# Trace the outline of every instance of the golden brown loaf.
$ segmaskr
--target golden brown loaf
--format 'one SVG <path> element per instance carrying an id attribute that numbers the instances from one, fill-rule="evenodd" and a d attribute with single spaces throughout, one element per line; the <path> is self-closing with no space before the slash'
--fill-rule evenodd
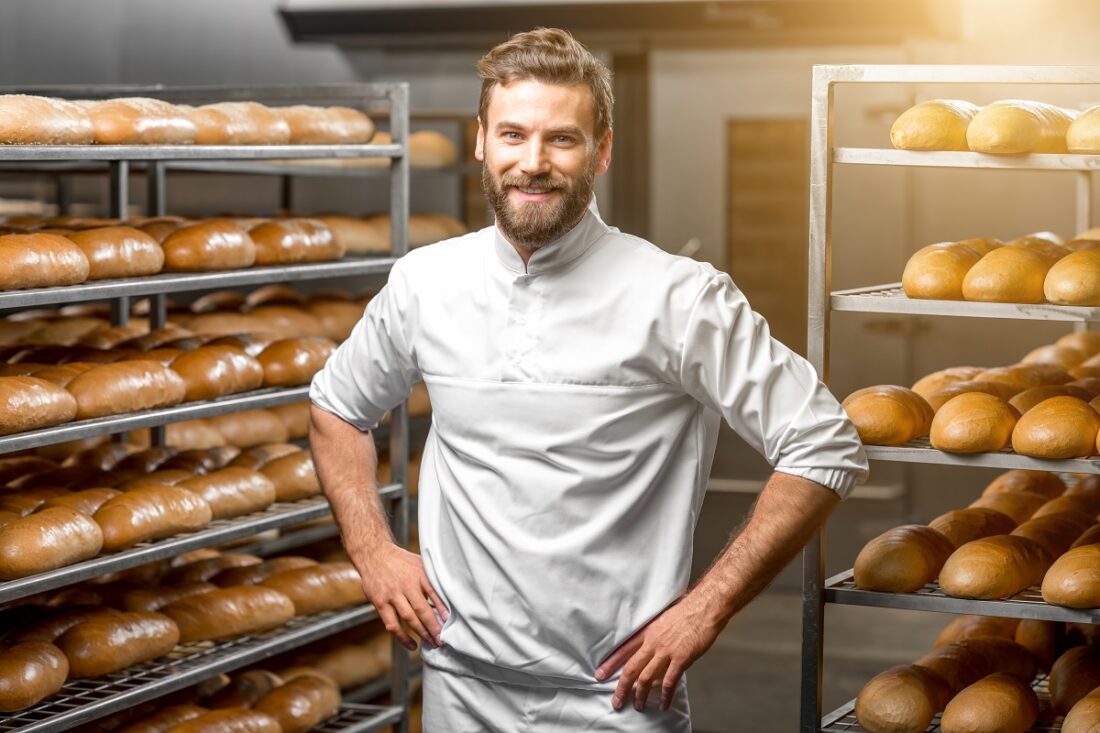
<path id="1" fill-rule="evenodd" d="M 222 570 L 257 565 L 263 561 L 260 557 L 244 553 L 218 552 L 208 557 L 197 557 L 189 558 L 185 555 L 177 556 L 172 563 L 172 568 L 163 576 L 161 583 L 169 585 L 183 583 L 187 584 L 207 581 L 219 574 Z"/>
<path id="2" fill-rule="evenodd" d="M 1043 102 L 1019 100 L 1002 100 L 983 107 L 972 119 L 967 129 L 967 143 L 970 150 L 983 153 L 1004 154 L 1045 153 L 1063 153 L 1067 151 L 1066 136 L 1069 126 L 1076 114 Z"/>
<path id="3" fill-rule="evenodd" d="M 1067 384 L 1065 385 L 1047 385 L 1031 388 L 1017 394 L 1010 399 L 1009 403 L 1022 415 L 1047 399 L 1058 396 L 1067 396 L 1076 398 L 1087 402 L 1094 396 L 1087 390 Z"/>
<path id="4" fill-rule="evenodd" d="M 1067 148 L 1071 153 L 1090 154 L 1100 153 L 1100 105 L 1088 108 L 1072 121 L 1066 131 L 1066 142 Z"/>
<path id="5" fill-rule="evenodd" d="M 260 582 L 259 585 L 276 590 L 290 598 L 294 606 L 296 615 L 307 615 L 363 603 L 366 599 L 359 574 L 351 563 L 333 562 L 281 571 Z"/>
<path id="6" fill-rule="evenodd" d="M 867 683 L 856 698 L 855 712 L 861 727 L 869 733 L 920 733 L 926 730 L 935 715 L 945 707 L 951 696 L 952 692 L 945 681 L 933 672 L 918 665 L 900 665 L 882 672 Z"/>
<path id="7" fill-rule="evenodd" d="M 1059 657 L 1052 668 L 1048 679 L 1048 683 L 1052 706 L 1055 712 L 1060 715 L 1065 715 L 1083 698 L 1100 685 L 1100 647 L 1090 644 L 1069 649 Z"/>
<path id="8" fill-rule="evenodd" d="M 1094 690 L 1079 700 L 1070 710 L 1062 722 L 1060 729 L 1061 733 L 1088 733 L 1096 731 L 1100 723 L 1100 690 Z"/>
<path id="9" fill-rule="evenodd" d="M 197 132 L 196 126 L 185 112 L 166 102 L 154 99 L 135 97 L 112 99 L 92 104 L 88 107 L 87 112 L 95 128 L 95 139 L 98 144 L 117 145 L 178 145 L 194 143 Z"/>
<path id="10" fill-rule="evenodd" d="M 938 389 L 930 395 L 927 401 L 934 411 L 938 411 L 946 403 L 957 396 L 969 393 L 980 393 L 992 395 L 1006 402 L 1022 390 L 1016 386 L 994 381 L 978 381 L 971 380 L 956 382 Z"/>
<path id="11" fill-rule="evenodd" d="M 322 336 L 322 327 L 320 321 L 307 311 L 299 306 L 273 303 L 259 305 L 249 312 L 250 316 L 259 320 L 265 324 L 265 330 L 287 336 Z"/>
<path id="12" fill-rule="evenodd" d="M 66 657 L 56 646 L 45 642 L 34 641 L 18 644 L 0 652 L 0 712 L 10 712 L 24 709 L 57 692 L 63 685 L 68 675 L 69 667 Z"/>
<path id="13" fill-rule="evenodd" d="M 970 504 L 970 508 L 979 508 L 996 511 L 1009 517 L 1016 525 L 1029 520 L 1040 507 L 1049 500 L 1039 494 L 1020 491 L 1022 492 L 1000 492 L 989 494 L 985 494 Z"/>
<path id="14" fill-rule="evenodd" d="M 76 606 L 63 609 L 55 609 L 47 612 L 45 616 L 40 618 L 25 625 L 5 640 L 8 644 L 14 644 L 30 641 L 45 641 L 51 643 L 73 626 L 98 615 L 120 613 L 115 609 L 104 606 Z"/>
<path id="15" fill-rule="evenodd" d="M 122 597 L 122 607 L 129 611 L 157 611 L 166 605 L 191 596 L 210 592 L 217 589 L 216 585 L 206 582 L 189 582 L 166 587 L 128 591 Z"/>
<path id="16" fill-rule="evenodd" d="M 855 391 L 843 401 L 842 406 L 855 426 L 863 443 L 874 445 L 899 445 L 926 434 L 932 421 L 932 409 L 918 394 L 905 388 L 892 385 L 880 385 Z"/>
<path id="17" fill-rule="evenodd" d="M 308 558 L 296 556 L 281 556 L 256 564 L 240 567 L 224 569 L 214 576 L 210 581 L 221 587 L 228 587 L 240 585 L 255 585 L 277 573 L 289 570 L 318 565 L 317 561 Z"/>
<path id="18" fill-rule="evenodd" d="M 990 252 L 969 269 L 963 281 L 962 292 L 965 300 L 991 302 L 1044 303 L 1044 283 L 1048 272 L 1056 261 L 1034 249 L 1023 247 L 1004 246 Z"/>
<path id="19" fill-rule="evenodd" d="M 1014 639 L 1019 644 L 1030 651 L 1038 661 L 1041 669 L 1048 673 L 1064 646 L 1065 640 L 1064 623 L 1030 619 L 1026 619 L 1019 622 Z"/>
<path id="20" fill-rule="evenodd" d="M 268 408 L 272 412 L 282 421 L 287 429 L 289 440 L 295 440 L 308 438 L 311 404 L 309 400 Z"/>
<path id="21" fill-rule="evenodd" d="M 934 643 L 934 649 L 966 638 L 991 637 L 1009 639 L 1014 639 L 1019 623 L 1018 619 L 1013 619 L 972 615 L 964 615 L 956 618 L 947 625 L 940 633 Z"/>
<path id="22" fill-rule="evenodd" d="M 971 380 L 983 371 L 982 367 L 962 366 L 964 367 L 952 367 L 929 374 L 914 383 L 911 389 L 930 403 L 930 397 L 939 390 L 957 383 Z"/>
<path id="23" fill-rule="evenodd" d="M 201 497 L 187 490 L 173 486 L 149 486 L 135 489 L 109 500 L 97 511 L 93 517 L 103 530 L 104 550 L 112 551 L 125 548 L 144 540 L 157 539 L 183 532 L 195 531 L 207 525 L 212 520 L 212 510 Z"/>
<path id="24" fill-rule="evenodd" d="M 919 250 L 909 258 L 903 272 L 902 283 L 905 294 L 911 298 L 958 300 L 963 300 L 963 282 L 967 273 L 982 257 L 978 251 L 964 244 L 951 242 L 928 245 Z"/>
<path id="25" fill-rule="evenodd" d="M 370 142 L 375 130 L 373 122 L 363 112 L 345 107 L 322 107 L 303 105 L 274 108 L 274 112 L 287 122 L 290 128 L 290 144 L 361 144 Z"/>
<path id="26" fill-rule="evenodd" d="M 921 525 L 904 525 L 887 531 L 866 544 L 857 557 L 854 568 L 854 579 L 857 586 L 865 589 L 890 592 L 914 592 L 935 578 L 943 564 L 956 548 L 950 541 L 934 529 Z"/>
<path id="27" fill-rule="evenodd" d="M 225 144 L 236 145 L 284 145 L 290 143 L 290 129 L 285 120 L 273 110 L 259 103 L 246 101 L 216 103 L 198 108 L 199 113 L 208 111 L 222 115 L 225 119 Z"/>
<path id="28" fill-rule="evenodd" d="M 207 418 L 207 423 L 222 436 L 229 445 L 246 448 L 265 443 L 286 442 L 288 438 L 286 427 L 276 414 L 266 409 L 256 409 Z"/>
<path id="29" fill-rule="evenodd" d="M 195 107 L 181 104 L 176 107 L 185 114 L 197 128 L 194 143 L 200 145 L 229 145 L 228 127 L 230 121 L 228 115 L 221 111 L 211 107 Z"/>
<path id="30" fill-rule="evenodd" d="M 311 661 L 311 665 L 330 678 L 342 689 L 349 689 L 363 684 L 379 677 L 387 672 L 391 665 L 391 638 L 386 634 L 377 634 L 364 643 L 346 644 L 324 653 Z"/>
<path id="31" fill-rule="evenodd" d="M 135 664 L 162 656 L 172 651 L 179 641 L 179 630 L 169 617 L 153 612 L 127 612 L 93 617 L 71 628 L 57 639 L 56 644 L 69 660 L 71 678 L 97 677 L 121 670 Z"/>
<path id="32" fill-rule="evenodd" d="M 1065 484 L 1057 474 L 1045 471 L 1015 469 L 1006 472 L 994 479 L 982 492 L 982 496 L 1005 492 L 1021 492 L 1036 493 L 1050 499 L 1060 496 L 1065 492 L 1066 488 Z"/>
<path id="33" fill-rule="evenodd" d="M 208 712 L 180 723 L 169 729 L 166 733 L 283 733 L 275 718 L 258 711 L 239 708 L 230 708 Z"/>
<path id="34" fill-rule="evenodd" d="M 300 446 L 291 443 L 278 442 L 263 444 L 244 450 L 227 465 L 231 466 L 257 470 L 270 461 L 283 456 L 303 450 Z"/>
<path id="35" fill-rule="evenodd" d="M 66 236 L 85 254 L 89 264 L 88 279 L 94 280 L 112 278 L 133 277 L 158 273 L 164 265 L 164 253 L 159 243 L 150 235 L 132 227 L 116 226 L 88 229 L 74 232 Z"/>
<path id="36" fill-rule="evenodd" d="M 90 517 L 108 500 L 122 493 L 115 489 L 103 487 L 101 488 L 93 488 L 53 497 L 44 501 L 40 508 L 61 507 L 68 508 Z"/>
<path id="37" fill-rule="evenodd" d="M 939 583 L 944 592 L 955 597 L 985 599 L 997 599 L 1008 598 L 1033 585 L 1040 583 L 1051 561 L 1046 551 L 1038 544 L 1025 538 L 1011 535 L 998 535 L 973 541 L 957 549 L 946 561 L 939 575 Z"/>
<path id="38" fill-rule="evenodd" d="M 1048 272 L 1044 284 L 1044 292 L 1046 299 L 1052 303 L 1064 305 L 1089 306 L 1100 305 L 1100 250 L 1092 249 L 1082 249 L 1074 252 L 1064 257 L 1054 264 Z"/>
<path id="39" fill-rule="evenodd" d="M 979 109 L 977 105 L 963 100 L 937 99 L 922 102 L 908 109 L 895 120 L 890 131 L 891 141 L 895 148 L 904 150 L 943 151 L 968 151 L 966 133 L 967 127 Z"/>
<path id="40" fill-rule="evenodd" d="M 33 377 L 0 377 L 0 434 L 10 434 L 52 426 L 73 419 L 77 413 L 77 400 L 62 387 L 48 381 Z"/>
<path id="41" fill-rule="evenodd" d="M 340 692 L 334 681 L 318 673 L 298 676 L 273 690 L 256 702 L 254 709 L 272 716 L 278 721 L 282 733 L 305 733 L 323 721 L 335 715 L 340 705 Z"/>
<path id="42" fill-rule="evenodd" d="M 165 255 L 165 269 L 177 271 L 208 271 L 251 267 L 256 260 L 256 248 L 248 233 L 230 219 L 212 219 L 203 222 L 182 227 L 174 231 L 166 237 L 162 244 Z M 194 328 L 196 333 L 202 332 Z"/>
<path id="43" fill-rule="evenodd" d="M 260 470 L 274 485 L 277 501 L 294 501 L 316 495 L 321 493 L 321 487 L 310 452 L 306 450 L 302 450 L 275 458 L 263 465 Z"/>
<path id="44" fill-rule="evenodd" d="M 93 557 L 101 550 L 104 538 L 99 526 L 86 515 L 66 507 L 51 507 L 0 526 L 0 579 L 15 579 L 47 571 Z"/>
<path id="45" fill-rule="evenodd" d="M 185 401 L 206 400 L 259 388 L 263 382 L 263 368 L 256 359 L 233 347 L 222 345 L 207 345 L 181 354 L 172 361 L 171 369 L 181 377 L 185 385 Z"/>
<path id="46" fill-rule="evenodd" d="M 9 145 L 89 145 L 95 143 L 95 129 L 86 111 L 72 102 L 59 99 L 25 95 L 0 95 L 0 144 Z"/>
<path id="47" fill-rule="evenodd" d="M 411 133 L 408 138 L 409 165 L 415 168 L 442 168 L 456 165 L 459 159 L 457 146 L 450 138 L 436 130 L 425 129 Z"/>
<path id="48" fill-rule="evenodd" d="M 956 548 L 976 539 L 1010 532 L 1016 527 L 1016 522 L 1006 514 L 991 508 L 973 507 L 950 511 L 933 519 L 928 526 L 942 535 Z"/>
<path id="49" fill-rule="evenodd" d="M 263 474 L 249 469 L 229 467 L 221 469 L 203 476 L 198 476 L 181 482 L 178 486 L 202 497 L 211 508 L 213 518 L 217 519 L 238 516 L 263 510 L 275 501 L 276 497 L 275 485 Z"/>
<path id="50" fill-rule="evenodd" d="M 981 679 L 959 692 L 946 706 L 940 724 L 943 733 L 1026 733 L 1038 718 L 1040 710 L 1037 695 L 1028 683 L 1003 673 L 996 673 Z"/>
<path id="51" fill-rule="evenodd" d="M 378 226 L 378 222 L 356 217 L 337 215 L 322 215 L 315 218 L 325 224 L 334 232 L 348 252 L 356 254 L 384 254 L 390 252 L 390 240 L 388 231 Z"/>
<path id="52" fill-rule="evenodd" d="M 1042 594 L 1045 601 L 1052 604 L 1076 608 L 1093 608 L 1100 607 L 1100 544 L 1088 544 L 1070 550 L 1057 559 L 1047 572 L 1042 581 Z"/>
<path id="53" fill-rule="evenodd" d="M 1029 539 L 1043 548 L 1052 562 L 1066 552 L 1080 535 L 1095 523 L 1094 516 L 1064 512 L 1057 514 L 1050 514 L 1042 516 L 1035 516 L 1012 531 L 1011 535 Z"/>
<path id="54" fill-rule="evenodd" d="M 163 708 L 154 713 L 126 726 L 118 731 L 121 733 L 165 733 L 175 726 L 183 722 L 200 716 L 209 710 L 195 705 L 185 704 Z"/>
<path id="55" fill-rule="evenodd" d="M 324 222 L 314 219 L 283 219 L 265 222 L 251 229 L 249 233 L 256 247 L 256 265 L 269 265 L 302 262 L 315 262 L 335 260 L 343 256 L 345 248 L 343 243 Z"/>
<path id="56" fill-rule="evenodd" d="M 69 382 L 67 389 L 76 398 L 78 419 L 84 419 L 170 406 L 177 404 L 183 400 L 186 388 L 183 379 L 175 372 L 158 362 L 137 360 L 100 365 L 79 375 Z"/>
<path id="57" fill-rule="evenodd" d="M 161 611 L 175 620 L 180 629 L 182 642 L 224 639 L 248 633 L 256 633 L 278 627 L 290 620 L 294 615 L 294 606 L 289 598 L 275 590 L 260 586 L 239 586 L 215 591 L 183 599 L 163 607 Z"/>
<path id="58" fill-rule="evenodd" d="M 988 369 L 979 374 L 974 380 L 979 381 L 999 382 L 1013 387 L 1019 391 L 1038 386 L 1066 384 L 1073 381 L 1073 377 L 1064 369 L 1054 364 L 1036 363 L 1029 364 L 1018 364 Z"/>
<path id="59" fill-rule="evenodd" d="M 229 683 L 219 689 L 213 694 L 202 699 L 203 704 L 210 708 L 215 709 L 237 708 L 241 707 L 250 708 L 266 694 L 283 684 L 283 680 L 276 674 L 267 670 L 255 669 L 234 676 Z"/>
<path id="60" fill-rule="evenodd" d="M 275 341 L 262 352 L 258 358 L 264 369 L 264 386 L 293 386 L 308 383 L 315 373 L 320 370 L 337 347 L 332 340 L 321 337 L 302 337 Z"/>
<path id="61" fill-rule="evenodd" d="M 88 279 L 90 268 L 86 255 L 75 243 L 60 235 L 45 233 L 0 235 L 0 288 L 7 290 L 63 286 L 81 283 Z"/>
<path id="62" fill-rule="evenodd" d="M 999 398 L 988 394 L 974 392 L 959 395 L 946 402 L 936 413 L 931 425 L 930 440 L 932 447 L 948 452 L 967 453 L 999 451 L 1009 443 L 1018 417 L 1016 410 L 1010 405 Z"/>
<path id="63" fill-rule="evenodd" d="M 1038 404 L 1019 420 L 1012 434 L 1012 447 L 1017 453 L 1038 458 L 1064 459 L 1086 457 L 1096 452 L 1097 435 L 1100 430 L 1100 415 L 1086 401 L 1069 396 L 1051 397 Z"/>

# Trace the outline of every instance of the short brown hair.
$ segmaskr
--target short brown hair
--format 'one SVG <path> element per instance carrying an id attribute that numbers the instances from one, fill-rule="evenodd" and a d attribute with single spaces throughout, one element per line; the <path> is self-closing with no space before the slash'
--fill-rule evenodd
<path id="1" fill-rule="evenodd" d="M 539 27 L 534 30 L 514 35 L 507 41 L 493 48 L 477 63 L 481 82 L 478 116 L 483 125 L 487 122 L 487 110 L 492 92 L 496 86 L 529 79 L 566 86 L 580 84 L 588 86 L 593 96 L 595 112 L 595 133 L 599 139 L 612 128 L 613 97 L 610 70 L 592 55 L 590 51 L 566 30 Z"/>

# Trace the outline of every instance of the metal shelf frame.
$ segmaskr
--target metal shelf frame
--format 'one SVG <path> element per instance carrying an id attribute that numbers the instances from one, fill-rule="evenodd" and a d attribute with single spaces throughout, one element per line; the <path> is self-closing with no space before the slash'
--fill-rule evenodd
<path id="1" fill-rule="evenodd" d="M 338 714 L 313 729 L 313 733 L 371 733 L 389 725 L 399 722 L 404 714 L 403 710 L 396 706 L 365 705 L 346 702 L 341 704 Z"/>
<path id="2" fill-rule="evenodd" d="M 912 463 L 1007 469 L 1024 469 L 1071 473 L 1100 473 L 1100 457 L 1059 460 L 1034 458 L 1018 454 L 1006 449 L 998 452 L 969 454 L 948 453 L 931 447 L 928 438 L 920 438 L 900 446 L 865 446 L 867 456 L 872 460 Z"/>
<path id="3" fill-rule="evenodd" d="M 877 165 L 909 167 L 1070 171 L 1076 176 L 1076 225 L 1079 231 L 1092 226 L 1092 171 L 1100 169 L 1100 155 L 1046 155 L 996 156 L 965 152 L 921 152 L 836 146 L 833 122 L 835 88 L 842 84 L 1001 84 L 1100 85 L 1100 67 L 1040 67 L 953 65 L 842 65 L 814 67 L 812 84 L 809 223 L 808 324 L 807 355 L 822 381 L 829 382 L 830 317 L 833 311 L 1071 321 L 1076 329 L 1098 319 L 1096 309 L 910 300 L 900 295 L 897 284 L 832 292 L 832 206 L 835 165 Z M 810 539 L 803 552 L 802 635 L 799 733 L 820 733 L 827 721 L 822 720 L 824 606 L 826 601 L 863 602 L 869 598 L 837 587 L 826 592 L 823 534 L 820 530 Z M 971 466 L 1098 472 L 1100 461 L 1039 461 L 1007 452 L 972 456 L 949 455 L 920 442 L 900 447 L 867 447 L 869 459 Z M 938 607 L 927 610 L 944 610 L 954 599 L 919 600 Z M 983 604 L 979 613 L 997 613 Z M 828 730 L 859 730 L 851 727 Z M 894 603 L 917 603 L 910 599 Z"/>
<path id="4" fill-rule="evenodd" d="M 178 646 L 168 655 L 101 678 L 71 680 L 56 694 L 34 706 L 8 715 L 0 721 L 0 733 L 53 733 L 95 720 L 192 685 L 220 674 L 246 666 L 350 628 L 375 620 L 379 614 L 371 605 L 364 605 L 349 609 L 295 618 L 280 628 L 223 642 L 195 642 Z M 404 717 L 404 710 L 399 707 L 400 715 Z"/>

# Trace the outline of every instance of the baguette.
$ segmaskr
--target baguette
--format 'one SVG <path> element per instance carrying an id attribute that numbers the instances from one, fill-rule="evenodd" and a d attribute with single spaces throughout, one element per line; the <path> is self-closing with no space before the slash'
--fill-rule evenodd
<path id="1" fill-rule="evenodd" d="M 184 352 L 172 361 L 171 367 L 182 379 L 185 385 L 185 401 L 206 400 L 259 388 L 263 383 L 264 369 L 256 359 L 230 346 L 207 345 L 191 351 Z"/>
<path id="2" fill-rule="evenodd" d="M 0 377 L 0 434 L 5 435 L 48 427 L 72 420 L 77 414 L 77 400 L 64 388 L 45 380 L 34 377 L 20 376 Z"/>
<path id="3" fill-rule="evenodd" d="M 172 370 L 155 361 L 129 361 L 100 365 L 77 376 L 66 387 L 75 398 L 77 406 L 76 415 L 77 419 L 85 419 L 171 406 L 183 401 L 186 389 L 183 379 Z"/>
<path id="4" fill-rule="evenodd" d="M 150 275 L 160 272 L 164 263 L 164 252 L 155 238 L 140 230 L 125 226 L 117 226 L 80 230 L 66 236 L 85 254 L 89 264 L 88 279 L 92 280 Z"/>
<path id="5" fill-rule="evenodd" d="M 208 105 L 198 108 L 198 112 L 211 111 L 224 117 L 225 121 L 225 144 L 236 145 L 287 145 L 290 141 L 290 129 L 286 121 L 272 109 L 251 100 L 241 102 L 225 102 Z"/>
<path id="6" fill-rule="evenodd" d="M 281 626 L 294 616 L 294 603 L 285 595 L 270 588 L 259 586 L 242 586 L 222 589 L 183 599 L 164 606 L 161 611 L 172 618 L 179 626 L 183 643 L 200 640 L 217 640 L 231 638 L 239 635 L 257 633 Z"/>
<path id="7" fill-rule="evenodd" d="M 277 720 L 283 733 L 305 733 L 320 723 L 336 714 L 340 704 L 340 691 L 334 681 L 320 674 L 306 674 L 294 678 L 263 696 L 255 704 L 254 709 L 272 716 Z"/>
<path id="8" fill-rule="evenodd" d="M 94 617 L 74 626 L 58 638 L 56 644 L 70 661 L 69 678 L 98 677 L 168 654 L 179 643 L 179 630 L 169 617 L 154 612 L 125 612 Z"/>
<path id="9" fill-rule="evenodd" d="M 281 571 L 260 582 L 260 586 L 276 590 L 292 601 L 296 615 L 307 615 L 341 608 L 365 602 L 366 598 L 359 573 L 351 563 L 334 562 Z"/>
<path id="10" fill-rule="evenodd" d="M 260 471 L 273 483 L 277 502 L 293 501 L 321 494 L 321 487 L 310 452 L 304 449 L 272 460 L 263 465 Z"/>
<path id="11" fill-rule="evenodd" d="M 325 145 L 330 144 L 361 144 L 369 142 L 374 135 L 375 127 L 369 117 L 360 111 L 345 107 L 321 107 L 305 105 L 274 108 L 274 112 L 284 120 L 290 128 L 290 144 Z"/>
<path id="12" fill-rule="evenodd" d="M 0 579 L 10 580 L 40 573 L 94 557 L 104 544 L 104 536 L 99 526 L 86 515 L 65 507 L 51 507 L 32 515 L 12 521 L 0 528 Z"/>
<path id="13" fill-rule="evenodd" d="M 198 129 L 184 111 L 164 101 L 150 98 L 133 97 L 111 99 L 90 104 L 86 111 L 94 126 L 96 143 L 106 145 L 181 145 L 194 143 Z"/>
<path id="14" fill-rule="evenodd" d="M 261 511 L 271 505 L 276 499 L 275 485 L 265 476 L 258 472 L 241 468 L 227 468 L 180 482 L 177 487 L 190 491 L 203 498 L 210 507 L 214 519 L 234 517 Z"/>
<path id="15" fill-rule="evenodd" d="M 257 258 L 255 245 L 246 231 L 229 219 L 211 219 L 198 224 L 184 226 L 174 231 L 165 238 L 162 245 L 165 253 L 165 269 L 177 271 L 208 271 L 251 267 Z"/>
<path id="16" fill-rule="evenodd" d="M 943 564 L 955 549 L 949 540 L 935 530 L 922 525 L 905 525 L 887 531 L 867 543 L 856 558 L 854 569 L 854 579 L 857 586 L 865 589 L 899 593 L 916 591 L 935 578 Z"/>
<path id="17" fill-rule="evenodd" d="M 0 97 L 0 145 L 89 145 L 95 142 L 95 128 L 87 112 L 78 105 L 66 100 L 39 96 L 8 94 Z"/>
<path id="18" fill-rule="evenodd" d="M 212 509 L 200 496 L 181 488 L 172 486 L 146 486 L 129 491 L 106 502 L 93 517 L 103 530 L 103 546 L 105 550 L 114 551 L 131 546 L 139 542 L 167 537 L 178 533 L 195 531 L 207 525 L 212 520 Z"/>
<path id="19" fill-rule="evenodd" d="M 69 671 L 68 661 L 62 651 L 51 644 L 43 642 L 23 642 L 0 652 L 0 712 L 11 712 L 29 707 L 60 690 L 66 679 Z"/>
<path id="20" fill-rule="evenodd" d="M 967 128 L 966 136 L 969 149 L 975 152 L 995 154 L 1051 153 L 1067 153 L 1066 135 L 1077 114 L 1042 102 L 1019 100 L 1003 100 L 987 105 L 974 115 Z"/>
<path id="21" fill-rule="evenodd" d="M 264 369 L 264 386 L 293 386 L 308 383 L 321 368 L 336 349 L 336 343 L 320 336 L 278 340 L 272 343 L 258 357 Z"/>

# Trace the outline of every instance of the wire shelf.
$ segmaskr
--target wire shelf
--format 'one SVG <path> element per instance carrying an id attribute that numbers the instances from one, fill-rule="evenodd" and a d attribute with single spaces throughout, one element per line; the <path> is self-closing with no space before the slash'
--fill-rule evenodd
<path id="1" fill-rule="evenodd" d="M 931 448 L 928 438 L 920 438 L 899 446 L 864 446 L 868 458 L 875 460 L 915 463 L 1011 469 L 1025 469 L 1072 473 L 1100 474 L 1100 457 L 1060 460 L 1032 458 L 1015 453 L 1008 449 L 991 453 L 961 454 L 949 453 Z"/>
<path id="2" fill-rule="evenodd" d="M 993 303 L 947 300 L 911 299 L 906 296 L 899 282 L 834 292 L 831 296 L 831 309 L 835 311 L 944 316 L 1075 322 L 1100 322 L 1100 307 L 1066 306 L 1048 304 Z"/>
<path id="3" fill-rule="evenodd" d="M 1038 696 L 1040 704 L 1040 714 L 1036 723 L 1028 729 L 1028 733 L 1049 733 L 1061 731 L 1061 720 L 1056 717 L 1050 708 L 1049 695 L 1046 675 L 1041 673 L 1033 681 L 1032 686 Z M 855 701 L 853 699 L 822 719 L 821 733 L 866 733 L 859 724 L 854 711 Z M 938 713 L 924 733 L 941 733 L 940 717 Z"/>
<path id="4" fill-rule="evenodd" d="M 385 706 L 363 705 L 345 702 L 341 704 L 340 710 L 337 715 L 324 722 L 312 729 L 312 733 L 370 733 L 388 725 L 396 723 L 404 716 L 403 708 L 396 706 Z"/>
<path id="5" fill-rule="evenodd" d="M 64 730 L 134 706 L 225 672 L 245 666 L 338 632 L 377 619 L 377 613 L 372 606 L 364 605 L 355 608 L 293 619 L 278 629 L 225 642 L 197 642 L 178 646 L 170 655 L 100 678 L 70 681 L 55 695 L 28 709 L 12 714 L 0 721 L 0 733 L 44 733 Z"/>
<path id="6" fill-rule="evenodd" d="M 1100 170 L 1100 155 L 1066 154 L 995 155 L 970 152 L 938 151 L 918 151 L 872 148 L 837 147 L 833 152 L 833 162 L 839 164 L 950 168 L 1038 170 L 1057 171 L 1089 171 Z"/>
<path id="7" fill-rule="evenodd" d="M 388 166 L 382 165 L 371 166 L 351 165 L 315 164 L 308 160 L 297 162 L 283 162 L 279 161 L 261 162 L 183 161 L 167 163 L 165 167 L 169 171 L 224 173 L 251 175 L 274 175 L 320 177 L 385 178 L 391 174 Z M 443 175 L 457 176 L 480 175 L 481 165 L 467 164 L 434 168 L 424 167 L 410 167 L 410 174 L 416 177 L 422 176 Z"/>
<path id="8" fill-rule="evenodd" d="M 1075 609 L 1048 604 L 1044 601 L 1038 588 L 1031 588 L 1008 600 L 983 600 L 956 598 L 946 594 L 935 581 L 912 593 L 893 593 L 860 589 L 853 583 L 853 570 L 847 570 L 826 580 L 824 590 L 825 603 L 940 612 L 958 614 L 970 614 L 1061 622 L 1100 623 L 1100 609 Z"/>
<path id="9" fill-rule="evenodd" d="M 326 158 L 401 158 L 404 154 L 404 145 L 395 143 L 375 145 L 367 144 L 345 145 L 59 145 L 0 145 L 0 161 L 38 161 L 57 160 L 80 161 L 217 160 L 258 160 Z"/>

